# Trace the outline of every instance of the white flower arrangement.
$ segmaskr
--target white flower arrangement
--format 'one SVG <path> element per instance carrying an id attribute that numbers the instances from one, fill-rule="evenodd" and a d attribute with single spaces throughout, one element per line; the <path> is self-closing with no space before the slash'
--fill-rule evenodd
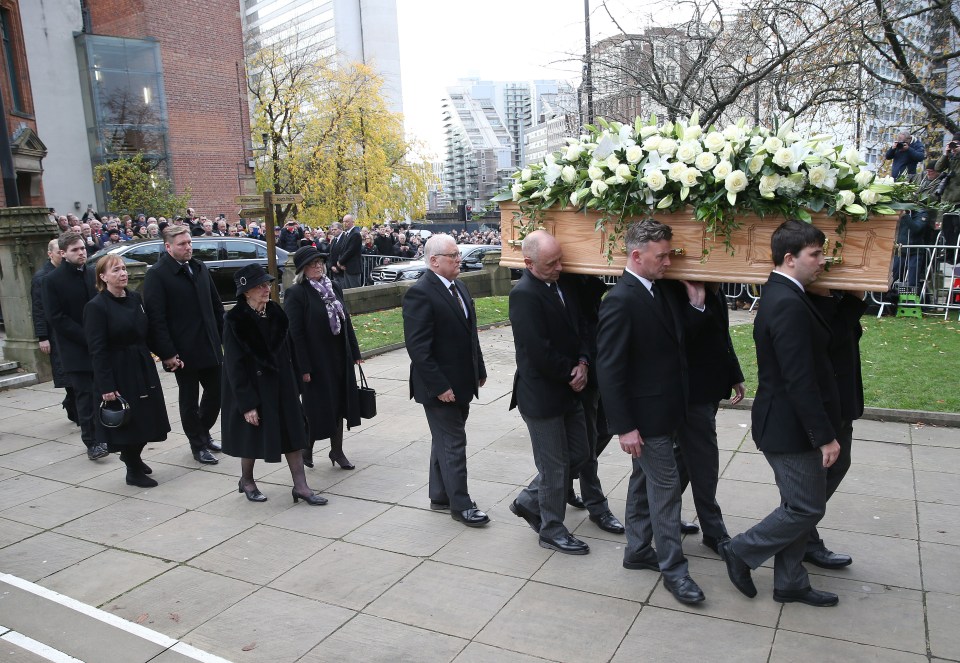
<path id="1" fill-rule="evenodd" d="M 603 212 L 605 220 L 614 220 L 614 236 L 620 236 L 630 220 L 692 207 L 696 219 L 704 223 L 708 232 L 719 233 L 729 242 L 730 233 L 737 227 L 737 215 L 746 213 L 812 220 L 811 213 L 823 213 L 836 217 L 841 228 L 848 221 L 867 221 L 871 215 L 892 215 L 898 210 L 913 208 L 917 187 L 907 182 L 875 177 L 855 148 L 834 144 L 830 135 L 808 135 L 794 128 L 792 119 L 774 129 L 749 125 L 744 119 L 725 128 L 699 126 L 696 114 L 688 120 L 658 124 L 655 115 L 646 120 L 638 117 L 632 126 L 600 119 L 597 126 L 588 126 L 586 135 L 567 139 L 569 147 L 515 173 L 513 186 L 493 200 L 517 202 L 530 221 L 521 236 L 535 227 L 537 212 L 556 205 Z"/>

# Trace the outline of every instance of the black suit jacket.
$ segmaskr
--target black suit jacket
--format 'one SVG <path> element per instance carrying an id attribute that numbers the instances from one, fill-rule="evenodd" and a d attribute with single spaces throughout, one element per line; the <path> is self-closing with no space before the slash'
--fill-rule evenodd
<path id="1" fill-rule="evenodd" d="M 801 453 L 827 444 L 835 439 L 840 420 L 840 400 L 828 351 L 832 337 L 829 326 L 808 297 L 797 285 L 784 276 L 774 272 L 763 287 L 759 311 L 753 325 L 758 367 L 758 387 L 752 410 L 752 434 L 759 450 L 769 453 Z"/>
<path id="2" fill-rule="evenodd" d="M 87 302 L 97 294 L 94 283 L 94 267 L 85 264 L 81 271 L 64 259 L 59 266 L 44 277 L 41 283 L 42 291 L 43 310 L 49 325 L 53 332 L 61 363 L 65 372 L 93 372 L 93 366 L 89 355 L 83 324 L 83 310 Z"/>
<path id="3" fill-rule="evenodd" d="M 625 272 L 600 305 L 598 332 L 597 373 L 610 433 L 621 434 L 637 429 L 641 437 L 669 435 L 678 429 L 684 420 L 688 399 L 688 375 L 684 344 L 687 331 L 704 325 L 710 313 L 697 311 L 690 305 L 684 292 L 681 296 L 678 283 L 661 280 L 657 283 L 666 304 L 666 314 L 642 282 L 630 273 Z"/>
<path id="4" fill-rule="evenodd" d="M 362 239 L 359 227 L 354 226 L 349 232 L 345 231 L 340 237 L 337 243 L 338 247 L 338 254 L 337 261 L 344 266 L 345 273 L 350 274 L 360 274 L 362 261 L 361 257 Z"/>
<path id="5" fill-rule="evenodd" d="M 536 278 L 529 270 L 525 270 L 521 278 L 509 294 L 509 314 L 513 331 L 517 365 L 510 408 L 519 407 L 522 414 L 536 418 L 560 417 L 573 405 L 577 395 L 569 385 L 571 371 L 576 367 L 580 359 L 589 360 L 589 350 L 586 338 L 585 322 L 581 313 L 575 288 L 560 288 L 566 303 L 562 305 L 553 287 Z"/>
<path id="6" fill-rule="evenodd" d="M 723 291 L 712 292 L 708 283 L 705 303 L 710 315 L 703 326 L 689 334 L 686 343 L 686 354 L 689 371 L 689 391 L 688 402 L 694 404 L 716 403 L 730 397 L 732 387 L 745 380 L 729 334 L 729 316 Z"/>
<path id="7" fill-rule="evenodd" d="M 186 370 L 207 368 L 222 364 L 222 337 L 224 317 L 224 308 L 206 266 L 199 260 L 191 259 L 189 263 L 193 276 L 166 252 L 162 252 L 158 262 L 146 272 L 143 289 L 143 300 L 150 324 L 149 348 L 163 360 L 179 354 Z"/>
<path id="8" fill-rule="evenodd" d="M 478 395 L 479 382 L 487 376 L 478 337 L 475 305 L 466 288 L 459 280 L 454 282 L 470 316 L 465 316 L 458 302 L 433 271 L 427 271 L 407 292 L 402 302 L 405 342 L 411 361 L 409 381 L 410 397 L 419 403 L 439 402 L 435 398 L 451 388 L 458 404 L 466 404 Z"/>
<path id="9" fill-rule="evenodd" d="M 847 422 L 861 418 L 864 410 L 863 388 L 859 342 L 863 332 L 860 319 L 867 307 L 866 302 L 848 293 L 838 296 L 824 297 L 808 294 L 815 306 L 830 326 L 832 333 L 832 338 L 828 353 L 832 363 L 839 394 L 842 419 Z"/>

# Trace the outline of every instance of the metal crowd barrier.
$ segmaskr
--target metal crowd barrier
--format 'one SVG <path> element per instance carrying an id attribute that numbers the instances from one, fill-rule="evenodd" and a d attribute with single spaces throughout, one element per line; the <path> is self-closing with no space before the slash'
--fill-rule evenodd
<path id="1" fill-rule="evenodd" d="M 897 245 L 891 276 L 892 285 L 889 293 L 870 293 L 870 300 L 879 307 L 877 317 L 882 317 L 887 306 L 894 306 L 900 295 L 913 295 L 918 299 L 909 305 L 936 312 L 943 311 L 944 320 L 948 319 L 951 311 L 957 311 L 960 320 L 960 258 L 960 238 L 956 244 L 945 245 L 942 232 L 939 232 L 933 244 L 909 244 Z"/>

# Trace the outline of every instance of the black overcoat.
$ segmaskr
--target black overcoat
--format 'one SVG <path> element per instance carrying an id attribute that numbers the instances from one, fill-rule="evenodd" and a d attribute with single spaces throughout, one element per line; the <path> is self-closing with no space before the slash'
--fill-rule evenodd
<path id="1" fill-rule="evenodd" d="M 342 417 L 348 429 L 361 423 L 356 388 L 355 362 L 360 359 L 360 351 L 353 326 L 345 305 L 344 310 L 347 314 L 339 335 L 333 335 L 329 323 L 326 308 L 321 296 L 308 282 L 293 285 L 284 292 L 284 309 L 289 320 L 291 341 L 295 347 L 300 381 L 304 373 L 310 373 L 311 383 L 301 383 L 304 410 L 309 424 L 309 436 L 313 441 L 330 438 Z M 333 291 L 343 306 L 343 292 L 338 284 L 333 283 Z"/>
<path id="2" fill-rule="evenodd" d="M 103 428 L 104 437 L 111 451 L 119 451 L 125 446 L 135 446 L 165 440 L 170 427 L 157 368 L 147 346 L 148 320 L 139 294 L 128 290 L 126 297 L 118 298 L 104 291 L 89 302 L 84 309 L 84 328 L 93 365 L 95 396 L 116 391 L 131 405 L 132 415 L 129 424 L 117 429 Z"/>
<path id="3" fill-rule="evenodd" d="M 221 419 L 223 452 L 234 457 L 259 459 L 278 463 L 284 453 L 307 448 L 306 424 L 300 402 L 298 370 L 293 360 L 287 317 L 280 306 L 272 302 L 267 303 L 265 320 L 260 320 L 241 295 L 238 302 L 224 317 L 224 357 L 222 379 Z M 258 409 L 260 421 L 258 427 L 247 423 L 243 414 L 253 409 Z"/>
<path id="4" fill-rule="evenodd" d="M 53 333 L 49 326 L 43 306 L 42 282 L 45 277 L 56 268 L 49 259 L 33 274 L 31 285 L 32 316 L 35 334 L 39 341 L 50 341 L 51 351 L 49 357 L 51 364 L 54 387 L 61 388 L 68 387 L 60 359 L 56 342 L 52 339 Z"/>
<path id="5" fill-rule="evenodd" d="M 194 276 L 190 276 L 186 268 L 164 251 L 156 264 L 147 271 L 144 281 L 143 298 L 150 323 L 150 349 L 163 360 L 179 355 L 187 370 L 196 370 L 219 365 L 222 361 L 223 306 L 207 267 L 200 260 L 190 259 L 189 264 Z"/>
<path id="6" fill-rule="evenodd" d="M 49 327 L 53 332 L 61 363 L 65 372 L 89 372 L 93 370 L 83 326 L 83 313 L 85 304 L 97 294 L 94 282 L 94 269 L 86 264 L 80 269 L 63 259 L 60 265 L 42 279 L 43 307 Z"/>
<path id="7" fill-rule="evenodd" d="M 729 397 L 734 386 L 745 381 L 729 332 L 729 317 L 725 296 L 721 290 L 714 292 L 708 283 L 706 289 L 705 307 L 712 314 L 706 318 L 703 326 L 688 335 L 685 346 L 689 378 L 689 389 L 688 402 L 694 404 L 714 404 Z"/>

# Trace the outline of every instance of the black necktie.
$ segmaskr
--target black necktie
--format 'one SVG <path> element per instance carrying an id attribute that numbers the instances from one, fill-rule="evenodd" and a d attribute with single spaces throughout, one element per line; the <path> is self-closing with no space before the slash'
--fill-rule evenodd
<path id="1" fill-rule="evenodd" d="M 655 281 L 651 285 L 651 293 L 653 296 L 655 301 L 655 305 L 663 312 L 665 316 L 668 316 L 668 310 L 665 303 L 662 292 Z"/>
<path id="2" fill-rule="evenodd" d="M 461 309 L 464 313 L 465 317 L 467 316 L 466 308 L 458 290 L 452 281 L 449 286 L 450 291 L 456 299 Z"/>
<path id="3" fill-rule="evenodd" d="M 565 308 L 565 301 L 561 292 L 558 284 L 554 283 L 551 289 L 554 290 L 562 306 Z"/>

